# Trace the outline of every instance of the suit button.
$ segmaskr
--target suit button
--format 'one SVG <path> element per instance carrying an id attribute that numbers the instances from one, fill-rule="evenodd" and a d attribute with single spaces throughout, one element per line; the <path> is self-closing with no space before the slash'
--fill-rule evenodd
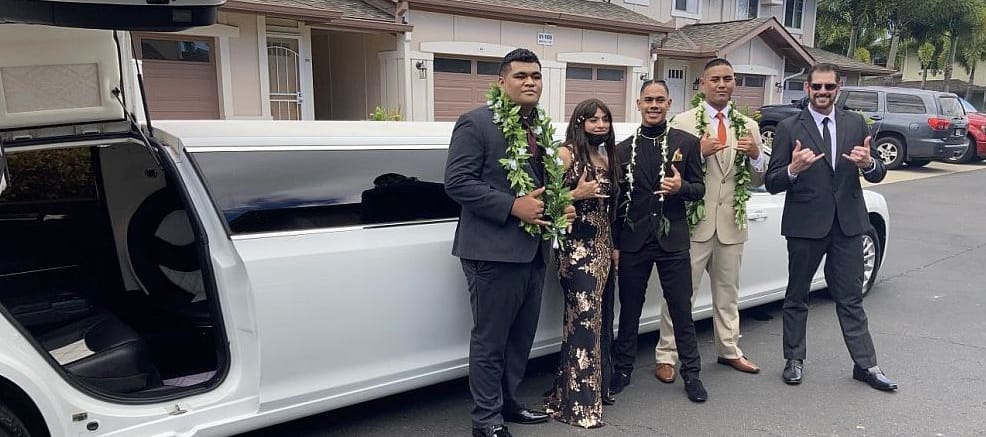
<path id="1" fill-rule="evenodd" d="M 726 184 L 727 181 L 724 179 L 721 181 L 721 184 Z"/>
<path id="2" fill-rule="evenodd" d="M 657 213 L 653 213 L 652 211 L 651 216 L 652 216 L 656 217 L 657 215 Z"/>

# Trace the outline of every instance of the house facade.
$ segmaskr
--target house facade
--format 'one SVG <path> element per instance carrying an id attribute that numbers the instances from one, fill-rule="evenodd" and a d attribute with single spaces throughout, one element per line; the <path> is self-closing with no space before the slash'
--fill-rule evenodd
<path id="1" fill-rule="evenodd" d="M 968 88 L 969 101 L 980 110 L 986 110 L 986 61 L 980 61 L 976 66 L 974 74 L 970 79 L 970 72 L 957 63 L 953 66 L 952 79 L 949 85 L 949 90 L 961 96 L 966 97 Z M 899 86 L 920 87 L 922 83 L 923 69 L 916 53 L 906 53 L 903 60 L 900 78 L 894 83 Z M 928 71 L 924 87 L 928 89 L 942 90 L 944 83 L 944 71 Z"/>
<path id="2" fill-rule="evenodd" d="M 174 34 L 135 33 L 136 48 L 154 118 L 364 120 L 377 106 L 413 121 L 453 120 L 464 111 L 482 105 L 490 83 L 496 80 L 499 59 L 517 46 L 535 50 L 542 62 L 545 83 L 542 104 L 555 120 L 565 120 L 578 102 L 593 96 L 609 103 L 616 121 L 638 121 L 635 97 L 642 82 L 650 78 L 665 79 L 671 89 L 674 112 L 683 110 L 696 91 L 703 64 L 712 57 L 725 57 L 734 64 L 737 74 L 736 101 L 752 110 L 764 104 L 782 102 L 800 97 L 804 71 L 820 57 L 811 47 L 814 37 L 816 0 L 229 0 L 220 12 L 219 24 Z M 888 74 L 888 70 L 851 70 L 846 78 L 852 84 L 863 74 Z"/>

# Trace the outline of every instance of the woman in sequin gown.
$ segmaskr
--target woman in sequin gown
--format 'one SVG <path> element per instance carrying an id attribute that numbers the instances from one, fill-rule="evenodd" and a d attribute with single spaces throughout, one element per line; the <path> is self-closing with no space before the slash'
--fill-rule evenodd
<path id="1" fill-rule="evenodd" d="M 588 99 L 575 108 L 567 130 L 565 146 L 560 149 L 560 155 L 567 167 L 565 178 L 575 200 L 576 218 L 564 245 L 558 252 L 559 276 L 564 295 L 565 309 L 560 360 L 553 387 L 546 395 L 545 408 L 556 420 L 576 426 L 591 428 L 603 426 L 602 409 L 604 400 L 611 404 L 612 398 L 609 394 L 609 347 L 612 337 L 613 288 L 610 276 L 613 252 L 611 225 L 618 189 L 611 181 L 616 180 L 615 138 L 611 128 L 611 113 L 604 103 L 596 99 Z"/>

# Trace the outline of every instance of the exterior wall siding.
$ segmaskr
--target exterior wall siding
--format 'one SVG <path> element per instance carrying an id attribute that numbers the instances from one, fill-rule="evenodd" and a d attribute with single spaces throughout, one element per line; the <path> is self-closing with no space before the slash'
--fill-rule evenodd
<path id="1" fill-rule="evenodd" d="M 641 75 L 650 74 L 649 36 L 585 30 L 565 27 L 476 18 L 413 10 L 409 14 L 409 23 L 415 27 L 410 34 L 409 53 L 405 66 L 411 70 L 411 119 L 421 121 L 432 120 L 434 116 L 434 99 L 433 60 L 435 56 L 448 55 L 475 57 L 500 58 L 511 49 L 521 47 L 534 51 L 541 60 L 545 86 L 541 101 L 553 119 L 560 120 L 564 117 L 566 67 L 568 63 L 617 66 L 626 69 L 628 96 L 637 94 L 629 91 L 639 87 Z M 549 46 L 536 44 L 539 31 L 553 34 L 553 44 Z M 419 60 L 427 71 L 425 79 L 414 71 Z M 628 121 L 639 120 L 639 114 L 628 112 Z M 628 97 L 625 108 L 630 109 L 634 101 Z"/>
<path id="2" fill-rule="evenodd" d="M 239 38 L 229 38 L 229 57 L 228 61 L 231 71 L 231 82 L 233 118 L 261 118 L 262 114 L 261 78 L 259 63 L 259 43 L 256 15 L 228 13 L 220 13 L 219 23 L 230 25 L 239 29 Z"/>

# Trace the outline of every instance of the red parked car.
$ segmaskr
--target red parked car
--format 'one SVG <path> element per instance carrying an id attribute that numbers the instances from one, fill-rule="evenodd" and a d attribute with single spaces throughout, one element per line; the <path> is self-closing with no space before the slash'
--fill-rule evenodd
<path id="1" fill-rule="evenodd" d="M 946 159 L 947 162 L 956 163 L 962 163 L 981 160 L 986 158 L 986 113 L 979 111 L 969 102 L 959 97 L 960 101 L 967 114 L 968 122 L 967 136 L 969 142 L 969 146 L 964 153 Z"/>

